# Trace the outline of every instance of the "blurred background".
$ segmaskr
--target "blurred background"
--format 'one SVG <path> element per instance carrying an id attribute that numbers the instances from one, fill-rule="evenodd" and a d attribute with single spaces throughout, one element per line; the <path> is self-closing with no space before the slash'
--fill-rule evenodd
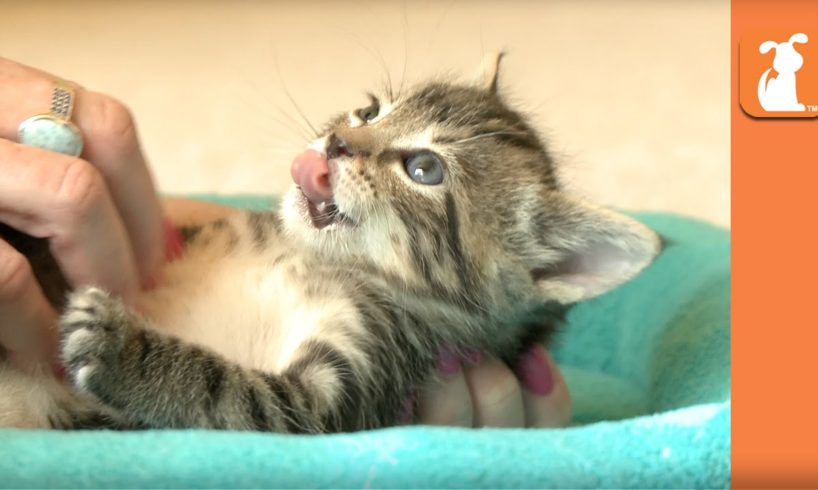
<path id="1" fill-rule="evenodd" d="M 640 1 L 319 1 L 0 1 L 0 55 L 34 66 L 122 99 L 133 110 L 159 186 L 163 192 L 267 193 L 284 191 L 290 183 L 289 163 L 306 142 L 304 125 L 287 92 L 314 126 L 333 113 L 365 104 L 364 90 L 381 85 L 389 72 L 395 86 L 446 72 L 467 79 L 479 71 L 484 52 L 508 50 L 501 77 L 502 90 L 516 107 L 528 113 L 549 140 L 566 184 L 595 201 L 623 208 L 674 211 L 730 226 L 729 0 L 644 2 Z"/>

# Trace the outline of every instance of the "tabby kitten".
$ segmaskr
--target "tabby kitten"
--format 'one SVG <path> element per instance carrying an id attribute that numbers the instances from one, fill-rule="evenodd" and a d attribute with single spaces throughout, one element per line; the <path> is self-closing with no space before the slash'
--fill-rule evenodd
<path id="1" fill-rule="evenodd" d="M 61 320 L 62 358 L 75 392 L 60 392 L 54 380 L 26 380 L 42 388 L 37 396 L 26 392 L 30 424 L 70 428 L 108 423 L 136 427 L 209 428 L 307 433 L 360 430 L 395 424 L 410 390 L 434 375 L 434 361 L 440 349 L 479 349 L 512 363 L 531 341 L 546 339 L 563 306 L 598 295 L 633 277 L 657 255 L 660 241 L 653 232 L 628 217 L 593 206 L 566 194 L 559 186 L 554 165 L 536 131 L 498 95 L 496 66 L 483 86 L 431 81 L 403 94 L 372 95 L 370 106 L 338 115 L 327 124 L 318 140 L 292 163 L 294 184 L 278 213 L 243 212 L 201 227 L 184 229 L 188 245 L 183 259 L 167 265 L 163 285 L 142 295 L 135 313 L 104 291 L 93 287 L 71 292 Z"/>

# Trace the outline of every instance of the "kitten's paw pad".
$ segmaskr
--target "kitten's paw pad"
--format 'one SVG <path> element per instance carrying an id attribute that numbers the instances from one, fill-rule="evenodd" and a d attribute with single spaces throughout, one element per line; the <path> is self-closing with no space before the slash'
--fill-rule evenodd
<path id="1" fill-rule="evenodd" d="M 70 379 L 79 387 L 85 387 L 90 377 L 96 372 L 109 372 L 123 347 L 128 326 L 128 313 L 119 299 L 111 296 L 105 291 L 91 287 L 72 293 L 69 297 L 66 308 L 60 320 L 61 346 L 61 357 Z"/>

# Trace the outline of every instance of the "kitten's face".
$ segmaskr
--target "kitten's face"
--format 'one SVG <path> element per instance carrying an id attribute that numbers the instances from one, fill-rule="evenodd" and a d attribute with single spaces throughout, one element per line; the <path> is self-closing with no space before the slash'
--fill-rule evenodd
<path id="1" fill-rule="evenodd" d="M 477 231 L 483 240 L 497 238 L 498 226 L 508 226 L 516 213 L 509 212 L 524 195 L 533 199 L 547 189 L 556 187 L 552 168 L 538 138 L 518 114 L 508 109 L 495 94 L 475 87 L 433 83 L 419 87 L 403 97 L 391 98 L 386 94 L 373 94 L 368 105 L 337 116 L 324 129 L 323 136 L 312 145 L 314 149 L 328 156 L 327 169 L 294 169 L 294 178 L 300 186 L 292 191 L 287 200 L 289 223 L 292 228 L 319 246 L 332 248 L 334 253 L 359 253 L 364 249 L 375 251 L 399 248 L 401 255 L 408 256 L 410 238 L 419 234 L 444 235 L 454 220 L 458 221 L 460 235 Z M 310 193 L 308 180 L 327 170 L 328 193 Z M 447 244 L 428 237 L 437 249 Z M 313 153 L 305 158 L 323 158 Z M 311 175 L 296 176 L 299 170 Z"/>
<path id="2" fill-rule="evenodd" d="M 444 83 L 431 83 L 419 86 L 403 96 L 392 97 L 387 94 L 373 94 L 369 104 L 336 117 L 325 126 L 322 137 L 294 161 L 292 172 L 296 184 L 283 203 L 287 228 L 320 253 L 337 257 L 366 257 L 382 267 L 411 281 L 433 282 L 446 287 L 466 288 L 498 275 L 498 267 L 523 269 L 530 283 L 535 269 L 547 269 L 566 257 L 543 236 L 548 221 L 557 226 L 553 213 L 570 218 L 572 211 L 560 200 L 553 166 L 540 139 L 520 114 L 510 109 L 492 89 Z M 551 235 L 560 241 L 559 231 Z"/>

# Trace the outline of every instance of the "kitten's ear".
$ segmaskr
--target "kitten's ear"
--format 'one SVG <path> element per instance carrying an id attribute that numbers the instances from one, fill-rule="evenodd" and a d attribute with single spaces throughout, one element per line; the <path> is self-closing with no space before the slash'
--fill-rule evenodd
<path id="1" fill-rule="evenodd" d="M 506 53 L 502 51 L 485 55 L 481 67 L 481 71 L 482 87 L 487 91 L 491 93 L 496 94 L 498 90 L 499 73 L 501 62 Z"/>
<path id="2" fill-rule="evenodd" d="M 531 264 L 531 273 L 547 300 L 571 303 L 599 295 L 631 279 L 651 262 L 661 250 L 661 240 L 657 234 L 644 225 L 624 215 L 555 193 L 542 211 L 534 217 L 535 249 Z"/>

